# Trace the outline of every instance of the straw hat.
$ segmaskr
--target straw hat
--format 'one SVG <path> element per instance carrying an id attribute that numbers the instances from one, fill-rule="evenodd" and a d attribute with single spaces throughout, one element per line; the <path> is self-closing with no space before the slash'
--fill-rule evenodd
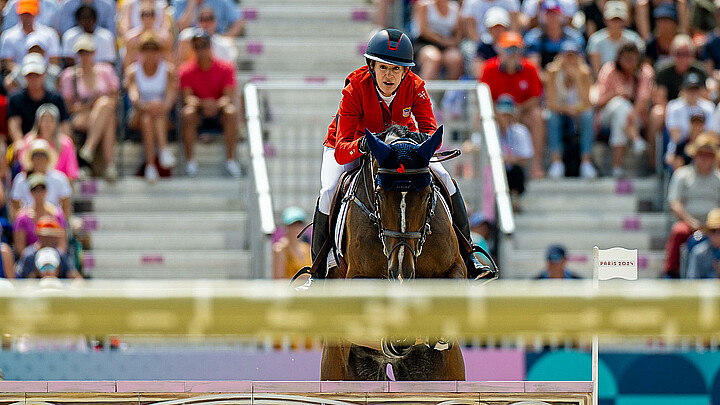
<path id="1" fill-rule="evenodd" d="M 720 151 L 720 143 L 716 135 L 708 133 L 702 133 L 690 144 L 686 147 L 686 151 L 689 156 L 694 157 L 699 151 L 703 151 L 715 154 L 717 156 Z"/>
<path id="2" fill-rule="evenodd" d="M 716 229 L 720 229 L 720 208 L 715 208 L 708 213 L 705 225 L 703 227 L 703 231 L 705 232 Z"/>
<path id="3" fill-rule="evenodd" d="M 53 169 L 57 160 L 57 154 L 47 141 L 43 139 L 34 139 L 30 144 L 26 150 L 22 157 L 22 165 L 25 170 L 30 170 L 33 168 L 32 157 L 33 154 L 38 152 L 45 153 L 48 158 L 49 162 L 48 167 Z"/>

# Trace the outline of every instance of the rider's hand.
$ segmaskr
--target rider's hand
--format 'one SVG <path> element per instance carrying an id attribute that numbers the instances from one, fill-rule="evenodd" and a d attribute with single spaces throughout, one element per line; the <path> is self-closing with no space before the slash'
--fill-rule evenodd
<path id="1" fill-rule="evenodd" d="M 367 145 L 366 138 L 364 137 L 360 139 L 358 146 L 358 150 L 363 154 L 368 154 L 371 152 L 370 151 Z"/>

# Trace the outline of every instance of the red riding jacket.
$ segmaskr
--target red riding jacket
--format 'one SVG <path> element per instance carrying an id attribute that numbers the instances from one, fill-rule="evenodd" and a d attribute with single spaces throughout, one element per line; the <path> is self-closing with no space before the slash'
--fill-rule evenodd
<path id="1" fill-rule="evenodd" d="M 389 109 L 380 97 L 368 68 L 364 66 L 355 70 L 346 78 L 339 109 L 335 118 L 330 125 L 323 145 L 335 148 L 335 158 L 338 164 L 347 164 L 358 158 L 361 154 L 358 149 L 360 140 L 364 135 L 366 128 L 373 133 L 382 132 L 394 124 L 406 126 L 412 131 L 432 134 L 437 128 L 429 96 L 425 88 L 425 82 L 418 76 L 410 71 L 399 86 Z M 419 130 L 413 120 L 413 115 L 417 122 Z"/>

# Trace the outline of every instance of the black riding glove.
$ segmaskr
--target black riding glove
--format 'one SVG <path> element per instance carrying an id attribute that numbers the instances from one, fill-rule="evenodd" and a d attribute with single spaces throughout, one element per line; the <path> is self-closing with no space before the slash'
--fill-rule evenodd
<path id="1" fill-rule="evenodd" d="M 360 153 L 365 154 L 365 155 L 370 153 L 369 147 L 367 145 L 366 138 L 364 137 L 362 138 L 361 138 L 359 143 L 358 145 L 358 149 Z"/>

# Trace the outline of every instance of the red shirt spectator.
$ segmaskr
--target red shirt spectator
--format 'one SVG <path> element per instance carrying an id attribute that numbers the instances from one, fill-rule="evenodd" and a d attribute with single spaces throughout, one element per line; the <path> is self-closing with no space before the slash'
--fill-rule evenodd
<path id="1" fill-rule="evenodd" d="M 503 94 L 508 94 L 512 96 L 516 103 L 520 104 L 533 97 L 538 97 L 542 95 L 542 84 L 536 69 L 527 58 L 520 59 L 520 67 L 515 73 L 511 74 L 503 72 L 499 58 L 495 57 L 487 61 L 480 73 L 480 80 L 489 86 L 494 102 Z"/>
<path id="2" fill-rule="evenodd" d="M 5 96 L 0 95 L 0 137 L 8 138 L 7 117 L 7 100 Z"/>
<path id="3" fill-rule="evenodd" d="M 346 164 L 351 162 L 362 155 L 358 152 L 359 141 L 364 135 L 365 128 L 374 133 L 382 132 L 393 124 L 406 126 L 412 131 L 418 132 L 418 128 L 413 120 L 413 114 L 418 123 L 419 131 L 425 133 L 433 133 L 437 128 L 430 100 L 426 90 L 424 80 L 410 71 L 398 87 L 389 108 L 383 100 L 379 97 L 367 65 L 357 69 L 347 77 L 340 106 L 335 120 L 331 122 L 324 142 L 324 146 L 335 148 L 335 159 L 340 164 Z"/>
<path id="4" fill-rule="evenodd" d="M 200 99 L 219 99 L 224 95 L 223 91 L 229 87 L 234 88 L 236 84 L 233 64 L 214 58 L 211 67 L 207 70 L 202 70 L 195 59 L 186 62 L 179 68 L 180 85 L 182 90 L 188 89 L 192 90 L 193 94 Z"/>

